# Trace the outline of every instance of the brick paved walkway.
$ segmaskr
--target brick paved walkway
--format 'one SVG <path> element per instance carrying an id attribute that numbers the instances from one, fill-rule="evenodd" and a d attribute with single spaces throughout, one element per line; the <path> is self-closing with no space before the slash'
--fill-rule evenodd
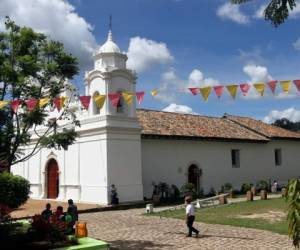
<path id="1" fill-rule="evenodd" d="M 111 245 L 111 249 L 127 249 L 136 250 L 141 249 L 154 250 L 163 249 L 207 249 L 211 250 L 216 249 L 231 249 L 246 250 L 250 249 L 261 250 L 275 250 L 294 249 L 286 236 L 266 231 L 219 225 L 214 225 L 199 223 L 195 223 L 196 227 L 201 230 L 202 237 L 198 238 L 185 238 L 186 228 L 183 220 L 167 218 L 161 218 L 154 216 L 146 216 L 140 215 L 145 211 L 142 209 L 132 209 L 130 210 L 100 212 L 80 215 L 80 220 L 87 221 L 88 225 L 89 235 L 96 238 L 109 242 Z"/>

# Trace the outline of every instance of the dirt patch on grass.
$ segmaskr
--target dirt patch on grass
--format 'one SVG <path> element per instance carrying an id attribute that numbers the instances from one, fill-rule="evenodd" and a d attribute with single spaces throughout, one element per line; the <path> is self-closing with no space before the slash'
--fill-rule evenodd
<path id="1" fill-rule="evenodd" d="M 272 223 L 279 222 L 285 219 L 286 218 L 286 214 L 284 212 L 280 211 L 269 211 L 266 213 L 256 213 L 244 215 L 240 215 L 236 216 L 236 218 L 253 219 L 263 219 L 267 221 Z"/>

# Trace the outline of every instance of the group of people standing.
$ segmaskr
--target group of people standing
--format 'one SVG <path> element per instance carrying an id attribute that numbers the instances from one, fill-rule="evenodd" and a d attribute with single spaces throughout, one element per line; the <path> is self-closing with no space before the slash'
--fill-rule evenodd
<path id="1" fill-rule="evenodd" d="M 78 222 L 78 212 L 77 207 L 74 203 L 72 199 L 68 199 L 68 207 L 66 212 L 63 211 L 63 207 L 61 206 L 57 206 L 56 211 L 52 212 L 51 208 L 51 204 L 49 203 L 46 204 L 46 208 L 41 214 L 42 217 L 46 220 L 50 222 L 56 222 L 61 223 L 61 226 L 65 228 L 65 233 L 68 234 L 74 233 L 74 226 L 76 222 L 77 220 Z"/>

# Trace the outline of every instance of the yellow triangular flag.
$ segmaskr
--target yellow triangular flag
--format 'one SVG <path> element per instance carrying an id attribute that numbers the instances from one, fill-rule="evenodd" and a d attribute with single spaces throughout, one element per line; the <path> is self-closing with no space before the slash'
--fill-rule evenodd
<path id="1" fill-rule="evenodd" d="M 125 101 L 128 105 L 131 105 L 133 101 L 134 94 L 133 93 L 123 92 L 122 91 L 122 95 Z"/>
<path id="2" fill-rule="evenodd" d="M 200 88 L 200 91 L 202 96 L 205 101 L 207 101 L 209 96 L 211 92 L 212 87 L 210 86 L 206 87 Z"/>
<path id="3" fill-rule="evenodd" d="M 11 102 L 7 101 L 0 101 L 0 109 L 2 109 Z"/>
<path id="4" fill-rule="evenodd" d="M 265 84 L 263 83 L 255 83 L 254 86 L 257 92 L 262 96 L 263 96 L 265 88 Z"/>
<path id="5" fill-rule="evenodd" d="M 61 107 L 63 107 L 65 103 L 68 99 L 69 98 L 65 96 L 61 96 Z"/>
<path id="6" fill-rule="evenodd" d="M 99 109 L 103 109 L 102 108 L 106 99 L 106 95 L 96 95 L 95 97 L 94 95 L 94 100 L 96 104 L 96 105 Z"/>
<path id="7" fill-rule="evenodd" d="M 283 91 L 287 94 L 288 94 L 290 88 L 291 82 L 291 80 L 286 80 L 284 81 L 280 81 L 281 86 Z"/>
<path id="8" fill-rule="evenodd" d="M 150 92 L 152 96 L 156 96 L 158 94 L 158 90 L 155 89 L 155 90 L 150 91 Z"/>
<path id="9" fill-rule="evenodd" d="M 226 87 L 233 99 L 235 98 L 237 93 L 238 85 L 227 85 Z"/>
<path id="10" fill-rule="evenodd" d="M 46 104 L 48 104 L 50 100 L 50 98 L 43 98 L 39 100 L 39 108 L 43 108 Z"/>

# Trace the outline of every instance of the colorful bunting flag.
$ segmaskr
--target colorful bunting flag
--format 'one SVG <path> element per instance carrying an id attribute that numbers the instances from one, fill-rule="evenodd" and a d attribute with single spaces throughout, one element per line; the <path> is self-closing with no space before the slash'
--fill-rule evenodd
<path id="1" fill-rule="evenodd" d="M 273 94 L 274 96 L 276 88 L 278 80 L 277 82 L 277 80 L 273 80 L 271 81 L 270 81 L 267 83 L 269 87 Z"/>
<path id="2" fill-rule="evenodd" d="M 200 88 L 200 92 L 204 100 L 207 101 L 209 96 L 211 92 L 212 87 L 211 86 L 207 86 L 207 87 Z"/>
<path id="3" fill-rule="evenodd" d="M 299 92 L 300 90 L 300 80 L 295 80 L 293 81 L 295 85 Z"/>
<path id="4" fill-rule="evenodd" d="M 38 100 L 33 98 L 25 101 L 28 111 L 31 112 L 35 109 L 38 103 Z"/>
<path id="5" fill-rule="evenodd" d="M 265 88 L 265 84 L 263 83 L 255 83 L 254 86 L 257 92 L 262 96 L 263 96 Z"/>
<path id="6" fill-rule="evenodd" d="M 139 92 L 136 92 L 136 96 L 137 98 L 138 104 L 141 104 L 144 98 L 144 96 L 145 92 L 143 91 Z"/>
<path id="7" fill-rule="evenodd" d="M 155 90 L 150 91 L 150 93 L 153 97 L 157 95 L 158 94 L 158 90 L 155 89 Z"/>
<path id="8" fill-rule="evenodd" d="M 246 96 L 248 92 L 250 89 L 251 85 L 247 83 L 243 83 L 239 85 L 240 87 L 241 93 L 242 91 L 243 96 Z"/>
<path id="9" fill-rule="evenodd" d="M 17 113 L 18 108 L 21 102 L 20 100 L 13 100 L 11 103 L 11 107 L 14 113 Z"/>
<path id="10" fill-rule="evenodd" d="M 218 86 L 214 86 L 213 88 L 215 93 L 218 98 L 220 98 L 223 93 L 224 89 L 224 86 L 220 85 Z"/>
<path id="11" fill-rule="evenodd" d="M 232 97 L 234 100 L 235 98 L 237 93 L 238 85 L 227 85 L 226 87 L 228 91 Z"/>
<path id="12" fill-rule="evenodd" d="M 81 96 L 79 97 L 81 102 L 81 103 L 84 108 L 84 109 L 88 110 L 90 102 L 91 96 Z"/>
<path id="13" fill-rule="evenodd" d="M 55 106 L 60 113 L 61 108 L 63 107 L 65 102 L 67 98 L 62 96 L 63 97 L 58 97 L 54 98 L 53 103 L 54 101 Z"/>
<path id="14" fill-rule="evenodd" d="M 189 88 L 189 89 L 193 95 L 197 95 L 199 93 L 200 89 L 198 88 L 191 88 L 193 87 Z"/>
<path id="15" fill-rule="evenodd" d="M 133 101 L 134 94 L 133 93 L 123 92 L 122 91 L 122 95 L 125 101 L 128 105 L 131 105 Z"/>
<path id="16" fill-rule="evenodd" d="M 43 98 L 39 100 L 39 108 L 43 108 L 49 103 L 50 99 L 51 98 Z"/>
<path id="17" fill-rule="evenodd" d="M 112 105 L 115 107 L 117 107 L 120 99 L 120 94 L 118 93 L 109 93 L 108 96 L 110 100 Z"/>
<path id="18" fill-rule="evenodd" d="M 0 101 L 0 109 L 2 109 L 10 103 L 9 101 Z"/>
<path id="19" fill-rule="evenodd" d="M 283 91 L 287 94 L 288 94 L 291 82 L 290 80 L 286 80 L 284 81 L 280 81 L 281 86 Z"/>
<path id="20" fill-rule="evenodd" d="M 106 95 L 96 95 L 95 97 L 94 95 L 94 100 L 98 109 L 102 109 L 103 106 L 106 99 Z"/>

